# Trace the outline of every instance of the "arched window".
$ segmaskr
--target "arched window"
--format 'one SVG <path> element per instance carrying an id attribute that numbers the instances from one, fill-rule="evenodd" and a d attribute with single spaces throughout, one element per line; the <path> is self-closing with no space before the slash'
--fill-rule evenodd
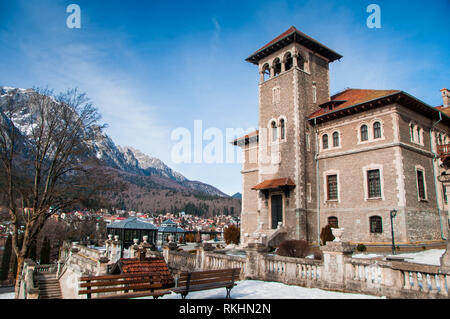
<path id="1" fill-rule="evenodd" d="M 370 228 L 370 232 L 373 233 L 381 233 L 383 232 L 382 227 L 382 218 L 379 216 L 372 216 L 369 218 Z"/>
<path id="2" fill-rule="evenodd" d="M 361 126 L 360 131 L 361 137 L 361 141 L 367 141 L 368 139 L 368 126 L 364 124 L 364 125 Z"/>
<path id="3" fill-rule="evenodd" d="M 338 132 L 334 132 L 333 135 L 333 147 L 338 147 L 339 145 L 339 134 Z"/>
<path id="4" fill-rule="evenodd" d="M 322 145 L 323 149 L 328 149 L 328 136 L 326 133 L 324 136 L 323 134 L 322 141 Z"/>
<path id="5" fill-rule="evenodd" d="M 328 216 L 328 224 L 336 228 L 340 227 L 338 225 L 338 218 L 334 216 L 330 216 L 329 218 Z"/>
<path id="6" fill-rule="evenodd" d="M 273 142 L 277 141 L 278 137 L 278 135 L 277 126 L 275 121 L 272 121 L 271 125 L 272 131 L 272 140 Z"/>
<path id="7" fill-rule="evenodd" d="M 264 81 L 268 80 L 270 77 L 270 67 L 268 63 L 267 63 L 263 66 L 262 70 L 264 78 Z"/>
<path id="8" fill-rule="evenodd" d="M 420 127 L 417 127 L 417 143 L 419 143 L 420 145 L 421 141 L 421 131 Z"/>
<path id="9" fill-rule="evenodd" d="M 373 125 L 373 129 L 374 139 L 381 138 L 381 126 L 380 122 L 375 122 Z"/>
<path id="10" fill-rule="evenodd" d="M 300 54 L 298 54 L 297 59 L 297 66 L 302 70 L 304 70 L 304 66 L 305 62 L 303 58 Z"/>
<path id="11" fill-rule="evenodd" d="M 281 72 L 281 63 L 279 58 L 277 58 L 273 61 L 274 75 L 275 76 L 276 76 L 280 74 Z"/>
<path id="12" fill-rule="evenodd" d="M 414 134 L 414 125 L 412 124 L 410 124 L 410 135 L 411 141 L 415 141 Z"/>
<path id="13" fill-rule="evenodd" d="M 286 120 L 282 119 L 280 121 L 280 131 L 281 139 L 284 140 L 285 138 L 285 121 Z"/>
<path id="14" fill-rule="evenodd" d="M 285 59 L 285 71 L 290 70 L 292 68 L 293 64 L 293 59 L 291 54 L 290 52 L 286 54 Z"/>

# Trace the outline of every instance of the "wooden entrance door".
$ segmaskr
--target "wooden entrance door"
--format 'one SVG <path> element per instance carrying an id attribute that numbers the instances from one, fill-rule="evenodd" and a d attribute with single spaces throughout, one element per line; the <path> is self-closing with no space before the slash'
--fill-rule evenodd
<path id="1" fill-rule="evenodd" d="M 282 202 L 282 195 L 273 195 L 271 198 L 271 203 L 272 223 L 272 229 L 276 229 L 278 225 L 278 222 L 282 222 L 283 210 L 282 212 L 283 207 Z"/>

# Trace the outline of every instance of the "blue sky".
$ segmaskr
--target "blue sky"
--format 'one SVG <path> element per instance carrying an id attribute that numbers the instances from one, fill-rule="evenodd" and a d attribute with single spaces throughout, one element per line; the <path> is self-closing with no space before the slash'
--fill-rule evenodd
<path id="1" fill-rule="evenodd" d="M 245 62 L 245 58 L 292 25 L 343 55 L 343 59 L 330 64 L 331 93 L 335 93 L 348 87 L 374 89 L 401 89 L 433 106 L 442 104 L 439 89 L 450 86 L 450 41 L 448 41 L 450 1 L 378 1 L 374 0 L 256 1 L 100 1 L 74 0 L 66 1 L 0 0 L 0 85 L 27 88 L 37 86 L 53 88 L 58 92 L 75 86 L 88 94 L 103 116 L 102 121 L 108 124 L 106 132 L 117 144 L 133 146 L 148 154 L 159 158 L 188 178 L 212 184 L 230 195 L 241 190 L 240 163 L 229 164 L 225 163 L 174 163 L 171 158 L 171 149 L 177 143 L 170 138 L 173 129 L 184 127 L 193 132 L 194 120 L 202 120 L 203 128 L 242 128 L 246 130 L 257 127 L 257 87 L 259 78 L 256 66 Z M 66 7 L 73 2 L 81 7 L 81 29 L 68 29 Z M 366 7 L 373 2 L 381 7 L 381 29 L 368 29 Z M 229 141 L 223 140 L 224 149 Z"/>

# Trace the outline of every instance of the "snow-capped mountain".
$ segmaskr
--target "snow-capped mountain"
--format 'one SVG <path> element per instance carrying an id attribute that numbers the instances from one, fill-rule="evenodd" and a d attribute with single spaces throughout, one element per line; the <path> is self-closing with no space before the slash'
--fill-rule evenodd
<path id="1" fill-rule="evenodd" d="M 95 133 L 95 142 L 89 146 L 95 156 L 106 165 L 115 169 L 141 176 L 155 176 L 174 181 L 181 186 L 196 192 L 205 193 L 209 195 L 224 197 L 229 197 L 213 186 L 196 181 L 191 181 L 178 172 L 174 171 L 159 159 L 145 154 L 140 151 L 129 146 L 120 147 L 116 145 L 110 137 L 98 128 Z M 6 117 L 1 108 L 5 105 L 7 96 L 12 97 L 13 102 L 23 104 L 14 114 L 9 117 L 22 135 L 27 136 L 32 127 L 34 114 L 28 106 L 26 102 L 29 94 L 34 91 L 31 89 L 24 89 L 0 86 L 0 117 Z M 165 186 L 168 184 L 162 180 Z"/>

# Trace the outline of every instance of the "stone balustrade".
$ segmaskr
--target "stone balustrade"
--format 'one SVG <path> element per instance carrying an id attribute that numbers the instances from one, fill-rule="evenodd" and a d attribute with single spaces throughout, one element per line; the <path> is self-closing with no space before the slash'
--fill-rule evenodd
<path id="1" fill-rule="evenodd" d="M 30 259 L 25 259 L 21 275 L 19 289 L 18 287 L 17 298 L 20 299 L 38 299 L 39 295 L 39 289 L 35 286 L 34 281 L 34 276 L 36 267 L 36 263 Z"/>
<path id="2" fill-rule="evenodd" d="M 320 248 L 323 252 L 323 260 L 316 260 L 308 258 L 297 258 L 269 255 L 257 246 L 247 248 L 247 257 L 233 256 L 216 253 L 203 246 L 198 247 L 196 254 L 193 254 L 166 249 L 163 254 L 170 268 L 183 271 L 235 268 L 241 268 L 241 279 L 250 279 L 279 282 L 311 288 L 318 288 L 345 292 L 362 293 L 393 298 L 449 298 L 449 283 L 450 270 L 448 266 L 436 266 L 391 260 L 385 260 L 381 257 L 374 259 L 352 258 L 352 252 L 349 244 L 344 242 L 331 242 Z"/>

